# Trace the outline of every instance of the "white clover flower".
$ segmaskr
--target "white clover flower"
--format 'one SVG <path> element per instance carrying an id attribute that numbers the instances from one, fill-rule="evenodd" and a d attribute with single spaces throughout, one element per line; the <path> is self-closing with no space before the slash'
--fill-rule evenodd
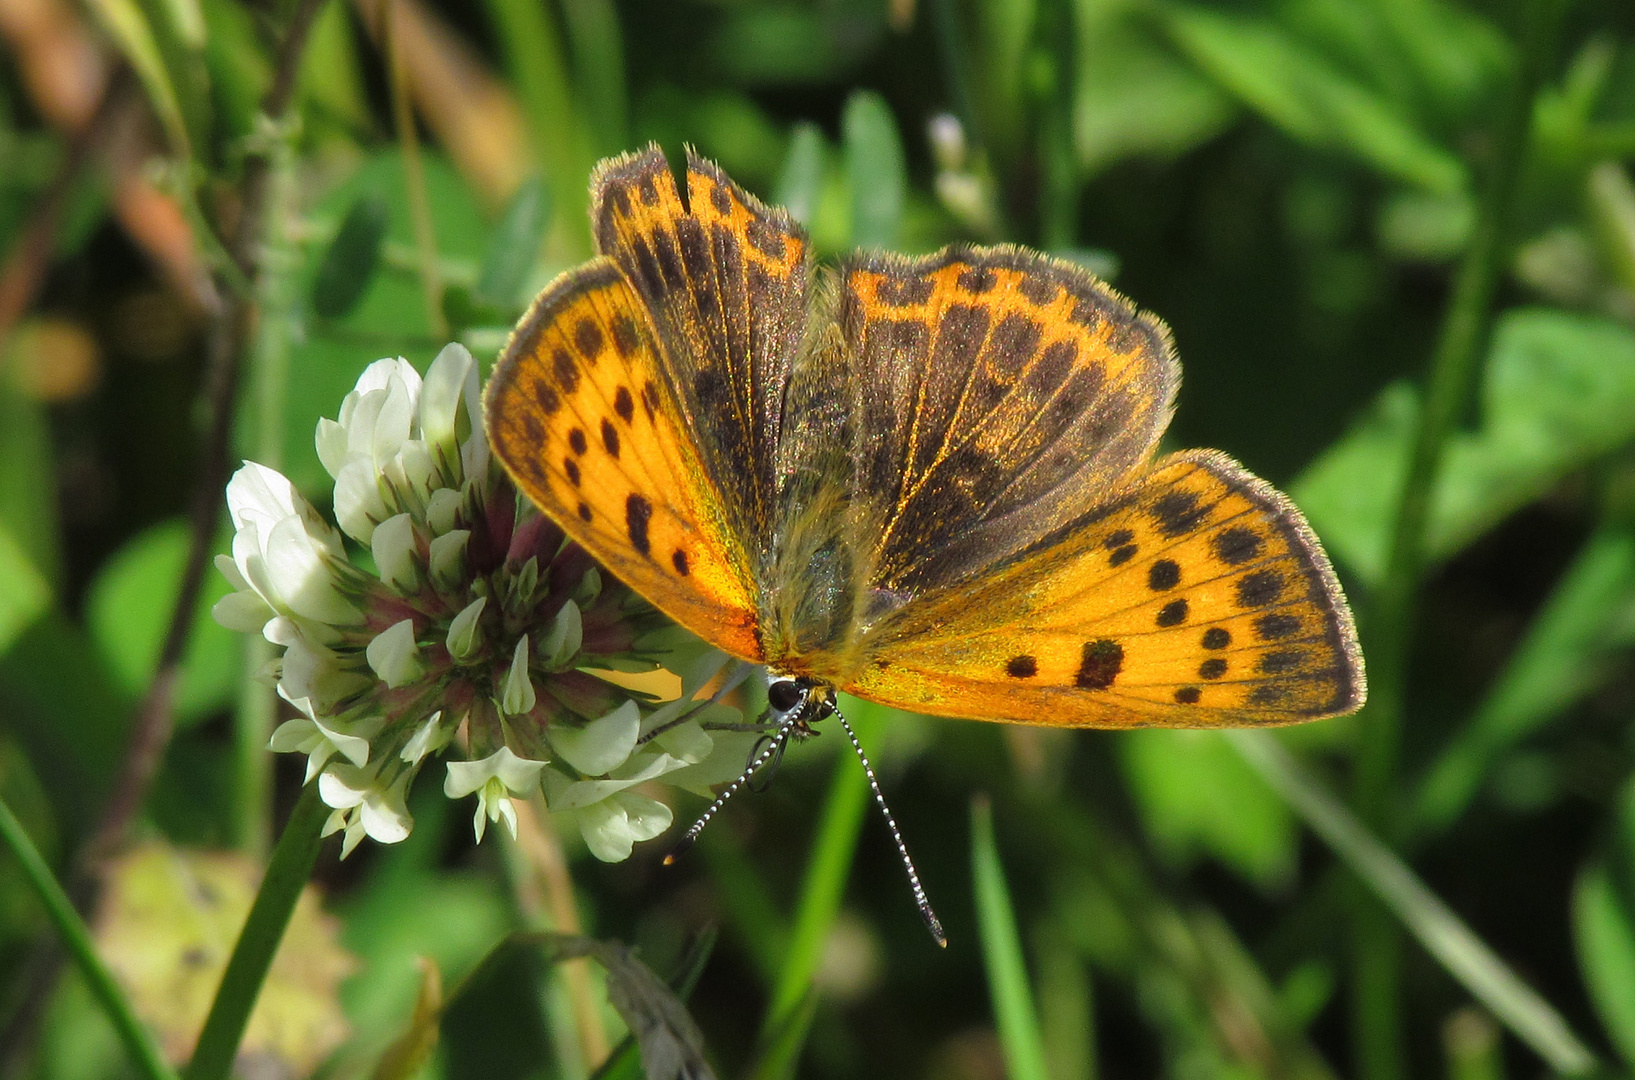
<path id="1" fill-rule="evenodd" d="M 490 462 L 482 421 L 476 363 L 461 345 L 449 345 L 423 378 L 403 359 L 383 359 L 368 366 L 334 418 L 318 422 L 317 453 L 334 483 L 335 528 L 279 472 L 247 462 L 226 490 L 235 533 L 231 555 L 216 562 L 235 590 L 216 604 L 215 617 L 229 628 L 261 634 L 284 651 L 267 671 L 296 715 L 276 728 L 271 749 L 307 755 L 307 776 L 333 811 L 324 831 L 344 833 L 343 857 L 366 837 L 394 844 L 413 829 L 406 793 L 430 756 L 451 753 L 443 789 L 449 798 L 478 797 L 473 827 L 479 841 L 492 821 L 517 829 L 512 799 L 544 792 L 549 811 L 571 814 L 596 857 L 618 861 L 671 825 L 670 809 L 638 787 L 660 780 L 699 794 L 740 771 L 756 734 L 705 730 L 741 721 L 737 710 L 694 700 L 728 659 L 680 631 L 622 585 L 607 583 L 589 556 L 519 497 L 504 473 Z M 590 671 L 648 671 L 662 662 L 682 673 L 683 698 L 658 707 Z"/>

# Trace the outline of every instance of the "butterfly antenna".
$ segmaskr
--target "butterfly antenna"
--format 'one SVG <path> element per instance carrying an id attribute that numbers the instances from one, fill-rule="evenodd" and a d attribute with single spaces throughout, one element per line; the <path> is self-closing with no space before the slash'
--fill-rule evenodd
<path id="1" fill-rule="evenodd" d="M 784 721 L 762 750 L 751 759 L 741 774 L 725 788 L 680 839 L 662 862 L 667 866 L 672 864 L 691 847 L 705 827 L 726 802 L 750 781 L 753 776 L 776 754 L 780 752 L 789 737 L 798 718 L 798 711 Z"/>
<path id="2" fill-rule="evenodd" d="M 947 948 L 947 937 L 941 924 L 930 904 L 925 890 L 911 858 L 900 830 L 887 804 L 873 769 L 852 727 L 836 706 L 830 707 L 845 731 L 861 763 L 875 799 L 898 850 L 908 878 L 916 905 L 929 931 L 939 946 Z"/>

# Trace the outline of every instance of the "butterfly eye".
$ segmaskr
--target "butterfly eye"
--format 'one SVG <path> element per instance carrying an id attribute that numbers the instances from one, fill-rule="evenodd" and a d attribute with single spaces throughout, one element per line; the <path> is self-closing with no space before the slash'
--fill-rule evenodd
<path id="1" fill-rule="evenodd" d="M 805 696 L 795 680 L 785 678 L 772 680 L 768 686 L 768 703 L 776 712 L 785 713 L 797 706 Z"/>

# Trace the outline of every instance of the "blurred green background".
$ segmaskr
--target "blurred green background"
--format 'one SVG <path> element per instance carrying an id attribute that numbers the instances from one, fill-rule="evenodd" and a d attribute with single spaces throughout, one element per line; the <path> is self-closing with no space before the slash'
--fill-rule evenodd
<path id="1" fill-rule="evenodd" d="M 771 790 L 736 802 L 678 866 L 662 868 L 663 839 L 605 866 L 565 839 L 584 932 L 632 944 L 665 977 L 702 926 L 721 931 L 689 1001 L 719 1075 L 1024 1080 L 1530 1076 L 1549 1071 L 1627 1075 L 1635 1064 L 1635 189 L 1635 9 L 1612 0 L 784 0 L 332 0 L 314 23 L 287 116 L 260 115 L 294 4 L 264 0 L 2 0 L 0 36 L 0 794 L 77 897 L 117 878 L 92 843 L 164 638 L 189 545 L 188 508 L 209 472 L 210 354 L 234 285 L 224 252 L 258 174 L 266 212 L 251 247 L 259 315 L 248 332 L 229 452 L 280 467 L 321 506 L 329 498 L 311 435 L 373 358 L 402 354 L 422 369 L 450 337 L 490 364 L 527 297 L 590 252 L 585 183 L 597 158 L 658 141 L 675 161 L 688 143 L 805 222 L 824 258 L 860 244 L 921 253 L 953 241 L 1025 243 L 1083 262 L 1172 326 L 1186 374 L 1167 447 L 1217 446 L 1292 493 L 1324 540 L 1358 612 L 1381 710 L 1277 733 L 1271 746 L 1218 733 L 1013 730 L 855 709 L 952 945 L 932 946 L 836 733 L 792 750 Z M 288 1023 L 238 1063 L 241 1076 L 367 1076 L 405 1031 L 425 1039 L 427 1076 L 584 1078 L 613 1012 L 575 1013 L 584 988 L 526 949 L 485 964 L 438 1019 L 413 1014 L 425 956 L 451 988 L 511 929 L 550 923 L 522 886 L 529 856 L 495 840 L 474 849 L 464 810 L 442 799 L 435 768 L 410 801 L 419 825 L 405 844 L 318 860 L 324 909 L 290 932 L 303 960 L 268 985 Z M 209 572 L 175 698 L 175 728 L 137 818 L 151 884 L 149 923 L 93 918 L 108 949 L 150 938 L 174 963 L 135 996 L 168 1045 L 199 1018 L 177 1018 L 198 940 L 229 946 L 235 924 L 202 900 L 253 873 L 301 775 L 241 747 L 255 654 L 207 617 L 227 583 Z M 0 852 L 0 1076 L 82 1079 L 136 1075 L 79 976 L 51 960 L 51 927 L 11 857 Z M 1401 926 L 1443 910 L 1424 892 L 1378 907 L 1302 792 L 1355 805 L 1390 876 L 1409 866 L 1474 933 L 1431 952 Z M 1405 496 L 1423 501 L 1422 551 L 1393 538 Z M 1538 993 L 1505 998 L 1478 941 Z"/>

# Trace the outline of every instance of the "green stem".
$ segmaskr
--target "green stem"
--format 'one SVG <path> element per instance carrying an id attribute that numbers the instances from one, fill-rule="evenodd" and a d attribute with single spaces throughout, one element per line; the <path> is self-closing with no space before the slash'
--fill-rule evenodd
<path id="1" fill-rule="evenodd" d="M 1596 1058 L 1559 1013 L 1512 970 L 1394 853 L 1336 798 L 1309 776 L 1274 737 L 1263 731 L 1242 730 L 1228 733 L 1241 756 L 1299 815 L 1320 836 L 1446 970 L 1557 1073 L 1582 1076 L 1595 1070 Z"/>
<path id="2" fill-rule="evenodd" d="M 1386 575 L 1365 614 L 1364 629 L 1371 683 L 1356 768 L 1355 803 L 1364 821 L 1388 838 L 1395 831 L 1390 820 L 1399 761 L 1407 674 L 1418 589 L 1424 568 L 1426 527 L 1447 440 L 1470 399 L 1490 326 L 1494 295 L 1505 263 L 1509 223 L 1528 144 L 1534 99 L 1554 50 L 1555 32 L 1565 0 L 1541 0 L 1523 5 L 1522 60 L 1503 118 L 1498 146 L 1471 241 L 1461 264 L 1432 358 L 1421 414 L 1395 519 Z M 1366 1080 L 1396 1080 L 1405 1075 L 1394 925 L 1360 895 L 1354 914 L 1353 1023 L 1360 1075 Z"/>
<path id="3" fill-rule="evenodd" d="M 248 1020 L 297 902 L 310 875 L 321 844 L 320 830 L 330 810 L 319 797 L 317 780 L 307 783 L 272 853 L 271 860 L 224 973 L 191 1061 L 183 1071 L 183 1080 L 227 1080 Z"/>
<path id="4" fill-rule="evenodd" d="M 83 977 L 109 1018 L 130 1055 L 146 1080 L 175 1080 L 175 1074 L 161 1056 L 148 1031 L 132 1012 L 128 1001 L 97 954 L 87 927 L 22 826 L 4 801 L 0 799 L 0 838 L 13 855 L 80 969 Z"/>
<path id="5" fill-rule="evenodd" d="M 984 796 L 972 802 L 972 868 L 982 954 L 998 1032 L 1010 1080 L 1048 1080 L 1040 1026 L 1024 960 L 1021 941 L 994 834 L 991 805 Z"/>
<path id="6" fill-rule="evenodd" d="M 835 770 L 820 820 L 819 833 L 807 867 L 800 904 L 762 1030 L 762 1039 L 771 1039 L 800 1006 L 810 988 L 847 883 L 869 796 L 866 775 L 847 755 L 836 759 Z M 878 730 L 876 710 L 864 707 L 846 713 L 861 741 Z"/>

